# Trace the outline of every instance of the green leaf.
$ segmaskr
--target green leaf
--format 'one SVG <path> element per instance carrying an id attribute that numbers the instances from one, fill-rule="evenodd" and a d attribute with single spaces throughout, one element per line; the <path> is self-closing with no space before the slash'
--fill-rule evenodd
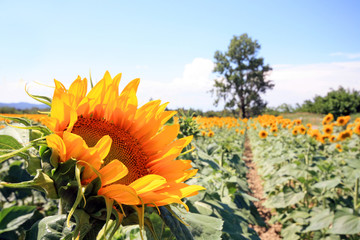
<path id="1" fill-rule="evenodd" d="M 203 215 L 189 212 L 182 213 L 178 210 L 174 210 L 178 216 L 179 216 L 189 225 L 189 229 L 195 240 L 206 240 L 210 239 L 212 240 L 221 239 L 222 232 L 222 228 L 224 221 L 218 218 Z"/>
<path id="2" fill-rule="evenodd" d="M 335 187 L 339 184 L 341 183 L 341 179 L 339 178 L 334 178 L 334 179 L 323 181 L 317 183 L 313 185 L 313 188 L 322 188 L 331 189 Z"/>
<path id="3" fill-rule="evenodd" d="M 15 206 L 7 208 L 1 210 L 0 213 L 0 234 L 7 232 L 12 231 L 18 228 L 28 220 L 33 214 L 36 208 L 35 206 Z"/>
<path id="4" fill-rule="evenodd" d="M 205 202 L 200 201 L 196 201 L 194 204 L 194 207 L 198 210 L 200 214 L 204 215 L 208 215 L 208 216 L 213 214 L 213 210 L 211 206 L 212 205 L 210 205 Z"/>
<path id="5" fill-rule="evenodd" d="M 310 225 L 308 226 L 304 232 L 315 231 L 320 230 L 326 228 L 328 228 L 333 221 L 334 215 L 334 213 L 329 211 L 331 210 L 329 209 L 323 209 L 323 210 L 319 212 L 319 211 L 312 212 L 312 217 L 308 220 L 310 221 Z"/>
<path id="6" fill-rule="evenodd" d="M 360 216 L 357 216 L 348 211 L 338 210 L 335 214 L 333 225 L 329 232 L 335 234 L 355 234 L 360 233 Z"/>
<path id="7" fill-rule="evenodd" d="M 207 149 L 207 154 L 211 156 L 212 154 L 216 152 L 219 148 L 219 145 L 214 143 L 215 144 L 212 144 L 208 145 L 206 151 Z"/>
<path id="8" fill-rule="evenodd" d="M 170 229 L 172 233 L 176 238 L 178 240 L 190 240 L 194 239 L 191 233 L 187 227 L 182 223 L 178 220 L 181 219 L 174 213 L 169 211 L 166 207 L 160 206 L 159 209 L 161 213 L 160 215 L 164 222 Z"/>
<path id="9" fill-rule="evenodd" d="M 33 226 L 29 231 L 26 236 L 26 240 L 71 240 L 73 236 L 71 232 L 75 225 L 73 222 L 70 227 L 66 227 L 66 215 L 62 214 L 62 215 L 49 216 L 44 218 L 35 224 Z"/>
<path id="10" fill-rule="evenodd" d="M 303 199 L 305 195 L 305 193 L 303 192 L 293 193 L 295 192 L 289 192 L 285 193 L 283 192 L 278 193 L 280 194 L 271 197 L 265 202 L 265 206 L 271 208 L 284 208 L 288 206 L 291 206 L 297 203 Z"/>
<path id="11" fill-rule="evenodd" d="M 293 240 L 301 239 L 300 238 L 300 236 L 295 233 L 299 233 L 301 230 L 301 226 L 299 226 L 295 224 L 291 224 L 291 225 L 287 227 L 282 229 L 281 231 L 281 235 L 282 235 L 284 239 Z"/>

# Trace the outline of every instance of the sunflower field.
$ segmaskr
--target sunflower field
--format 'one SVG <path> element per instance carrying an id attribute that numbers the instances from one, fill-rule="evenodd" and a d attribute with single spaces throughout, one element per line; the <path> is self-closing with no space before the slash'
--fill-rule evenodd
<path id="1" fill-rule="evenodd" d="M 320 125 L 304 124 L 301 119 L 290 120 L 279 116 L 265 115 L 247 119 L 228 117 L 195 117 L 183 112 L 167 111 L 167 105 L 157 100 L 151 101 L 142 106 L 138 106 L 136 93 L 140 80 L 135 78 L 119 93 L 120 74 L 112 78 L 107 71 L 102 79 L 88 91 L 88 83 L 86 79 L 77 78 L 68 89 L 62 83 L 55 80 L 55 90 L 52 98 L 29 95 L 52 108 L 49 113 L 24 115 L 2 114 L 0 120 L 0 239 L 118 239 L 181 239 L 260 239 L 259 229 L 266 229 L 273 224 L 281 224 L 281 229 L 277 233 L 282 239 L 360 239 L 360 225 L 359 172 L 360 168 L 360 118 L 352 119 L 348 116 L 341 116 L 336 119 L 330 114 L 326 115 Z M 264 200 L 263 204 L 271 213 L 267 220 L 260 212 L 258 201 L 248 183 L 248 167 L 246 162 L 245 143 L 252 147 L 253 158 L 262 181 Z"/>

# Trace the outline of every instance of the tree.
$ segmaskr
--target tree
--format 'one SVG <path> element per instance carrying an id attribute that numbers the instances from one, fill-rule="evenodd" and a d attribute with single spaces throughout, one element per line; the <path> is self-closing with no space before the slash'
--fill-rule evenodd
<path id="1" fill-rule="evenodd" d="M 314 97 L 313 101 L 307 100 L 298 108 L 298 112 L 299 111 L 318 113 L 325 114 L 332 113 L 335 118 L 341 116 L 347 115 L 360 112 L 360 91 L 347 89 L 341 86 L 339 86 L 338 90 L 330 89 L 326 96 L 323 97 L 318 95 Z"/>
<path id="2" fill-rule="evenodd" d="M 224 100 L 225 104 L 225 107 L 233 111 L 239 110 L 242 118 L 260 114 L 265 107 L 267 103 L 261 98 L 260 94 L 265 93 L 267 89 L 272 89 L 274 85 L 271 80 L 266 80 L 266 75 L 273 69 L 268 65 L 264 65 L 264 59 L 256 56 L 260 48 L 260 46 L 256 39 L 254 42 L 246 33 L 240 36 L 234 36 L 231 41 L 227 52 L 223 53 L 216 51 L 214 56 L 216 65 L 213 71 L 222 74 L 219 78 L 215 80 L 214 87 L 211 92 L 216 94 L 215 106 L 217 106 L 220 100 Z"/>

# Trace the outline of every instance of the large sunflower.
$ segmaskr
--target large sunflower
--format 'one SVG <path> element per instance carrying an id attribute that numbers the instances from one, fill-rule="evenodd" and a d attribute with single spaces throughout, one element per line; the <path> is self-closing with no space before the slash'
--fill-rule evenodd
<path id="1" fill-rule="evenodd" d="M 119 95 L 120 74 L 112 78 L 107 71 L 103 79 L 96 84 L 87 95 L 87 80 L 78 77 L 67 90 L 63 84 L 55 80 L 55 89 L 53 97 L 50 116 L 45 123 L 54 133 L 47 138 L 48 144 L 59 157 L 60 161 L 66 161 L 71 158 L 76 160 L 85 167 L 82 176 L 82 184 L 87 184 L 99 174 L 103 184 L 97 194 L 115 200 L 118 204 L 133 205 L 143 204 L 153 206 L 160 206 L 175 203 L 183 204 L 182 198 L 196 195 L 203 187 L 195 185 L 189 185 L 183 182 L 194 176 L 198 170 L 191 169 L 191 160 L 175 160 L 181 152 L 191 141 L 193 137 L 187 137 L 176 140 L 179 130 L 179 124 L 163 125 L 177 112 L 173 111 L 165 111 L 167 103 L 161 105 L 159 100 L 151 101 L 139 108 L 136 95 L 139 79 L 132 80 Z"/>

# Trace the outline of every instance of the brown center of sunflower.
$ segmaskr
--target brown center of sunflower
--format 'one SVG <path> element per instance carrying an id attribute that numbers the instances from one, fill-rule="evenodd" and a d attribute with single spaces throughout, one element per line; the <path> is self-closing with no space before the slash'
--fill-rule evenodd
<path id="1" fill-rule="evenodd" d="M 139 178 L 150 173 L 145 166 L 147 162 L 147 155 L 142 151 L 140 143 L 127 131 L 125 131 L 114 124 L 102 119 L 78 117 L 77 121 L 74 125 L 72 132 L 82 137 L 88 145 L 89 147 L 93 147 L 103 136 L 108 135 L 112 138 L 112 144 L 109 153 L 105 159 L 102 167 L 106 165 L 116 158 L 123 163 L 128 169 L 129 173 L 123 178 L 117 182 L 123 184 L 127 185 Z"/>

